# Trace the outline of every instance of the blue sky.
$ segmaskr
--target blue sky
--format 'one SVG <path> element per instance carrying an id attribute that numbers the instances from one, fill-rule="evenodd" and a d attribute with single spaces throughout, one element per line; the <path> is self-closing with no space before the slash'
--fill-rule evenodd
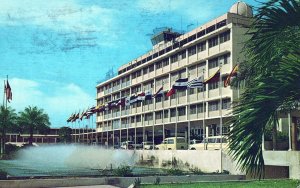
<path id="1" fill-rule="evenodd" d="M 4 80 L 8 74 L 13 93 L 13 101 L 9 104 L 18 111 L 23 110 L 26 106 L 35 105 L 43 109 L 49 114 L 52 127 L 60 127 L 66 125 L 65 121 L 72 112 L 85 109 L 95 104 L 96 90 L 96 83 L 104 78 L 107 71 L 112 68 L 117 71 L 118 67 L 149 51 L 152 47 L 149 36 L 155 28 L 168 26 L 178 30 L 190 30 L 219 16 L 228 11 L 235 0 L 121 0 L 47 0 L 0 0 L 0 79 Z M 253 0 L 245 0 L 248 4 L 257 6 L 257 3 Z"/>

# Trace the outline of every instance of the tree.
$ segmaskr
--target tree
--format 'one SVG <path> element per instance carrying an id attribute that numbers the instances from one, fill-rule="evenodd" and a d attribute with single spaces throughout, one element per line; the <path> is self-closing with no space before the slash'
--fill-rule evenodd
<path id="1" fill-rule="evenodd" d="M 9 107 L 7 108 L 4 106 L 0 106 L 0 122 L 1 140 L 1 153 L 2 155 L 5 151 L 5 142 L 6 132 L 9 131 L 13 130 L 16 125 L 17 115 L 15 112 L 15 110 Z"/>
<path id="2" fill-rule="evenodd" d="M 19 115 L 18 122 L 21 127 L 23 131 L 27 132 L 30 134 L 29 141 L 29 145 L 32 145 L 34 131 L 37 131 L 45 133 L 50 127 L 50 124 L 48 115 L 44 113 L 43 109 L 38 109 L 35 105 L 35 107 L 28 106 L 30 107 L 26 107 L 23 112 L 19 112 Z"/>
<path id="3" fill-rule="evenodd" d="M 69 127 L 62 127 L 60 128 L 58 134 L 59 132 L 59 137 L 61 141 L 62 142 L 66 143 L 70 143 L 72 140 L 72 129 Z"/>
<path id="4" fill-rule="evenodd" d="M 229 122 L 231 125 L 231 130 L 229 134 L 229 143 L 230 153 L 238 162 L 242 170 L 262 177 L 264 170 L 264 161 L 262 151 L 262 137 L 265 131 L 267 125 L 276 126 L 278 119 L 278 109 L 290 109 L 300 101 L 300 47 L 300 0 L 272 0 L 266 3 L 262 3 L 261 7 L 257 9 L 257 13 L 254 18 L 254 21 L 248 33 L 252 36 L 245 44 L 246 57 L 247 61 L 242 64 L 240 80 L 244 80 L 246 84 L 243 93 L 236 106 L 233 107 L 233 119 Z"/>

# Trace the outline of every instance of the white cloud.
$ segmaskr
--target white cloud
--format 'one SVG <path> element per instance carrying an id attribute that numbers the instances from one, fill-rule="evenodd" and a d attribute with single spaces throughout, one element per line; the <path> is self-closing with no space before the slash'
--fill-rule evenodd
<path id="1" fill-rule="evenodd" d="M 94 98 L 87 93 L 78 86 L 72 83 L 67 85 L 58 83 L 56 84 L 52 84 L 50 88 L 46 85 L 42 84 L 45 82 L 39 82 L 17 78 L 9 79 L 13 94 L 13 99 L 9 105 L 17 111 L 22 111 L 25 107 L 29 106 L 36 106 L 45 110 L 45 112 L 49 114 L 52 125 L 54 127 L 65 125 L 66 120 L 70 115 L 72 113 L 79 110 L 84 110 L 84 108 L 90 107 L 95 104 Z M 45 86 L 48 89 L 47 93 L 42 91 Z"/>

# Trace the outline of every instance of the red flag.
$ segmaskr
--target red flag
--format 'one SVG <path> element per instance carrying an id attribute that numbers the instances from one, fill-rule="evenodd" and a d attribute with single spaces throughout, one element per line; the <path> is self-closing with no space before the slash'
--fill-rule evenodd
<path id="1" fill-rule="evenodd" d="M 5 90 L 6 99 L 9 103 L 12 99 L 12 93 L 10 85 L 7 79 L 7 82 L 4 87 L 6 88 L 4 88 Z"/>
<path id="2" fill-rule="evenodd" d="M 167 92 L 166 96 L 168 97 L 174 94 L 175 94 L 175 90 L 176 89 L 172 88 Z"/>
<path id="3" fill-rule="evenodd" d="M 218 69 L 216 73 L 215 73 L 206 80 L 205 79 L 204 84 L 206 84 L 219 81 L 220 77 L 220 69 Z"/>

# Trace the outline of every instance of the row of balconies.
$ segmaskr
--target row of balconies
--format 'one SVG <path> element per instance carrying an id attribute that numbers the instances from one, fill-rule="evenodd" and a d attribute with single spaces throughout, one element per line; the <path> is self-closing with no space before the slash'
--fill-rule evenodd
<path id="1" fill-rule="evenodd" d="M 191 114 L 187 115 L 164 118 L 159 119 L 147 120 L 131 123 L 122 123 L 121 121 L 115 122 L 109 125 L 109 121 L 103 122 L 102 126 L 97 126 L 97 131 L 99 132 L 117 130 L 131 128 L 137 128 L 153 126 L 158 126 L 164 124 L 169 124 L 180 123 L 184 122 L 188 123 L 188 121 L 195 121 L 197 120 L 202 121 L 205 114 L 201 113 L 194 113 L 196 114 Z M 227 115 L 231 113 L 231 110 L 223 109 L 221 113 L 221 110 L 213 111 L 209 112 L 214 118 L 219 117 L 222 115 L 223 116 Z"/>
<path id="2" fill-rule="evenodd" d="M 192 64 L 196 62 L 196 61 L 207 60 L 208 58 L 209 57 L 217 55 L 218 53 L 222 53 L 228 51 L 230 51 L 231 47 L 231 40 L 228 41 L 213 47 L 207 49 L 207 50 L 199 52 L 191 56 L 187 56 L 186 58 L 182 60 L 178 60 L 177 62 L 169 63 L 169 65 L 158 69 L 155 68 L 153 72 L 149 72 L 146 74 L 141 74 L 141 76 L 137 77 L 126 82 L 109 89 L 105 90 L 102 91 L 97 94 L 97 98 L 103 97 L 103 96 L 117 91 L 126 87 L 144 82 L 154 78 L 160 75 L 166 74 L 176 70 L 180 68 L 182 68 L 186 65 Z M 229 69 L 230 70 L 226 70 L 222 71 L 223 72 L 227 72 L 231 71 L 231 66 L 228 64 L 223 66 L 225 70 L 228 65 Z M 209 69 L 207 73 L 209 75 L 213 74 L 216 71 L 212 69 Z M 130 76 L 129 74 L 125 76 Z"/>
<path id="3" fill-rule="evenodd" d="M 219 88 L 211 90 L 205 91 L 205 93 L 203 97 L 203 92 L 198 92 L 196 89 L 194 94 L 188 94 L 188 95 L 175 98 L 166 100 L 161 99 L 163 100 L 160 102 L 156 102 L 155 105 L 153 103 L 137 107 L 132 107 L 131 105 L 130 109 L 121 110 L 111 113 L 103 115 L 98 116 L 97 119 L 98 122 L 113 118 L 118 118 L 121 116 L 126 116 L 135 114 L 146 113 L 153 110 L 158 111 L 164 109 L 173 108 L 177 106 L 175 105 L 180 106 L 187 105 L 187 104 L 189 100 L 191 105 L 192 104 L 202 102 L 205 97 L 206 101 L 206 102 L 216 100 L 220 98 Z M 223 99 L 225 96 L 230 97 L 232 94 L 232 89 L 229 88 L 231 87 L 225 87 L 227 88 L 222 87 L 222 93 Z"/>

